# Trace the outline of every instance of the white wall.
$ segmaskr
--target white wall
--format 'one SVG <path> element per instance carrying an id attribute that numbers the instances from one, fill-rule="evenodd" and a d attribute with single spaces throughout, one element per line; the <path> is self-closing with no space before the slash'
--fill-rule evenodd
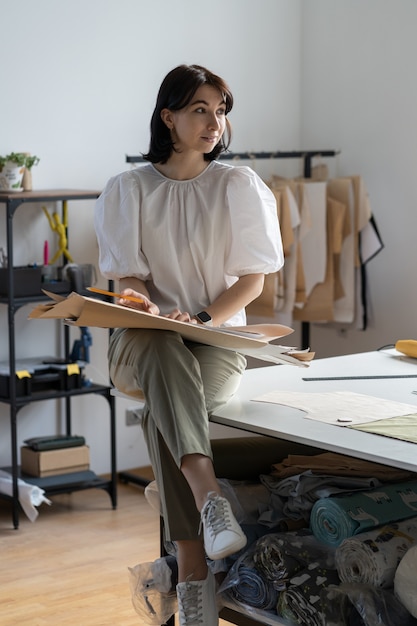
<path id="1" fill-rule="evenodd" d="M 33 175 L 36 188 L 82 187 L 100 189 L 110 176 L 126 168 L 125 155 L 147 150 L 149 121 L 158 85 L 167 71 L 179 63 L 202 63 L 227 78 L 237 100 L 231 119 L 234 129 L 233 150 L 260 150 L 326 148 L 342 150 L 336 161 L 328 160 L 332 174 L 362 174 L 386 248 L 368 266 L 374 320 L 367 332 L 311 327 L 311 344 L 320 356 L 374 349 L 400 338 L 415 338 L 417 294 L 415 283 L 417 221 L 415 175 L 417 168 L 417 84 L 414 77 L 417 42 L 413 30 L 417 17 L 416 0 L 225 0 L 213 0 L 209 4 L 188 0 L 150 2 L 142 0 L 78 0 L 67 2 L 21 0 L 18 4 L 0 0 L 3 29 L 2 36 L 2 95 L 0 101 L 0 153 L 25 149 L 42 157 Z M 78 404 L 75 431 L 86 436 L 92 448 L 93 468 L 99 472 L 108 471 L 108 418 L 104 400 L 88 398 Z M 17 214 L 17 261 L 27 264 L 39 253 L 48 226 L 38 207 L 32 206 Z M 70 205 L 71 249 L 78 262 L 96 261 L 91 202 Z M 139 427 L 124 427 L 125 403 L 121 402 L 118 413 L 118 453 L 120 470 L 148 462 Z M 25 323 L 26 309 L 18 312 L 18 355 L 44 353 L 49 342 L 56 344 L 55 331 L 42 322 Z M 53 432 L 56 423 L 50 402 L 25 407 L 19 414 L 19 441 L 30 435 Z M 103 331 L 94 331 L 92 378 L 106 380 L 106 337 Z M 6 465 L 10 460 L 7 406 L 0 404 L 0 465 Z M 0 312 L 0 359 L 7 358 L 6 311 Z M 295 164 L 281 163 L 279 172 L 286 176 Z M 4 219 L 0 223 L 0 245 L 4 245 Z"/>
<path id="2" fill-rule="evenodd" d="M 417 44 L 414 29 L 417 19 L 417 3 L 413 0 L 316 0 L 302 4 L 301 143 L 306 148 L 318 145 L 342 150 L 336 164 L 340 175 L 359 174 L 363 176 L 368 190 L 371 205 L 386 248 L 367 265 L 373 312 L 370 327 L 364 332 L 348 329 L 344 332 L 316 326 L 311 327 L 311 343 L 321 356 L 376 349 L 402 338 L 417 338 L 417 297 L 416 280 L 417 258 L 417 188 L 415 183 L 417 167 L 417 82 L 414 78 Z"/>
<path id="3" fill-rule="evenodd" d="M 237 103 L 230 117 L 234 130 L 233 149 L 241 150 L 299 149 L 300 115 L 300 2 L 295 0 L 212 0 L 209 4 L 186 0 L 150 2 L 146 0 L 74 0 L 67 2 L 21 0 L 17 3 L 1 0 L 2 32 L 2 93 L 0 101 L 0 153 L 28 151 L 41 157 L 41 162 L 33 171 L 34 187 L 38 189 L 57 188 L 101 189 L 109 177 L 127 168 L 124 155 L 147 151 L 149 121 L 160 82 L 170 69 L 181 63 L 199 63 L 222 75 L 229 82 Z M 85 436 L 91 447 L 92 467 L 99 473 L 109 471 L 108 409 L 103 398 L 76 399 L 74 403 L 74 432 Z M 38 204 L 16 211 L 15 265 L 41 260 L 43 242 L 48 236 L 53 251 L 56 243 Z M 47 322 L 25 320 L 30 308 L 25 306 L 16 316 L 18 358 L 54 352 L 57 342 L 56 329 Z M 70 203 L 70 250 L 77 262 L 96 262 L 97 252 L 92 224 L 92 202 Z M 118 467 L 124 469 L 148 463 L 140 427 L 125 427 L 124 412 L 129 403 L 118 400 Z M 19 442 L 30 436 L 51 433 L 61 428 L 60 417 L 55 418 L 55 402 L 32 403 L 19 412 L 18 429 Z M 107 337 L 105 331 L 95 330 L 91 364 L 86 372 L 99 383 L 107 380 L 106 349 Z M 0 465 L 10 464 L 8 407 L 0 403 Z M 0 359 L 7 359 L 7 318 L 5 306 L 0 313 Z M 0 246 L 5 244 L 5 220 L 0 213 Z"/>

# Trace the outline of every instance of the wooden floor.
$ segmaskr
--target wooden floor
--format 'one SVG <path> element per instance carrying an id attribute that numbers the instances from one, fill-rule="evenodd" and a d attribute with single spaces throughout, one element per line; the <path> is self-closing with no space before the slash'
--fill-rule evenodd
<path id="1" fill-rule="evenodd" d="M 22 514 L 18 531 L 13 529 L 10 504 L 0 499 L 0 626 L 137 626 L 143 623 L 132 607 L 128 579 L 128 567 L 159 558 L 159 518 L 146 501 L 141 487 L 119 483 L 118 492 L 118 508 L 113 511 L 108 494 L 100 489 L 55 496 L 51 507 L 43 503 L 39 508 L 39 517 L 33 524 Z"/>

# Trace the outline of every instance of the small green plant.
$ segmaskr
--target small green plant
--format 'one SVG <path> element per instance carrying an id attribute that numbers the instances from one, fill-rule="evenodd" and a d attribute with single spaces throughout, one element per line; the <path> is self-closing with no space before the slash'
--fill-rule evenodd
<path id="1" fill-rule="evenodd" d="M 40 159 L 39 157 L 35 156 L 28 155 L 26 158 L 25 165 L 26 169 L 30 170 L 31 168 L 39 163 Z"/>
<path id="2" fill-rule="evenodd" d="M 16 164 L 17 166 L 26 167 L 29 171 L 31 168 L 39 163 L 40 159 L 39 157 L 30 155 L 23 153 L 15 153 L 13 152 L 5 156 L 0 156 L 0 172 L 3 167 L 5 163 L 9 161 Z"/>

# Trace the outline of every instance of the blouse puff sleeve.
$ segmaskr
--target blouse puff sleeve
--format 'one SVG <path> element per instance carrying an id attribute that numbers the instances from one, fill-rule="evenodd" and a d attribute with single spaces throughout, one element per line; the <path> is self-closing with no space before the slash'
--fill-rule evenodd
<path id="1" fill-rule="evenodd" d="M 139 225 L 140 215 L 140 192 L 139 188 L 130 172 L 126 172 L 110 179 L 96 203 L 94 218 L 95 227 L 99 248 L 99 265 L 101 273 L 108 279 L 116 280 L 125 277 L 130 276 L 145 280 L 149 279 L 150 273 L 147 261 L 140 251 Z"/>
<path id="2" fill-rule="evenodd" d="M 262 273 L 267 274 L 276 272 L 283 266 L 284 257 L 275 197 L 271 191 L 256 173 L 248 167 L 234 167 L 227 188 L 227 197 L 230 214 L 232 238 L 230 250 L 227 260 L 226 267 L 227 273 L 231 275 L 240 276 L 250 273 Z"/>

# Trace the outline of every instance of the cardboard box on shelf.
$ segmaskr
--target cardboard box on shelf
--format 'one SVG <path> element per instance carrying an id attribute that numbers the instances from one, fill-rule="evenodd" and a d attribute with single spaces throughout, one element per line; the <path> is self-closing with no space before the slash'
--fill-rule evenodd
<path id="1" fill-rule="evenodd" d="M 36 451 L 27 446 L 21 446 L 21 468 L 22 474 L 38 477 L 42 477 L 84 471 L 89 469 L 90 463 L 88 446 L 82 446 L 41 451 Z"/>

